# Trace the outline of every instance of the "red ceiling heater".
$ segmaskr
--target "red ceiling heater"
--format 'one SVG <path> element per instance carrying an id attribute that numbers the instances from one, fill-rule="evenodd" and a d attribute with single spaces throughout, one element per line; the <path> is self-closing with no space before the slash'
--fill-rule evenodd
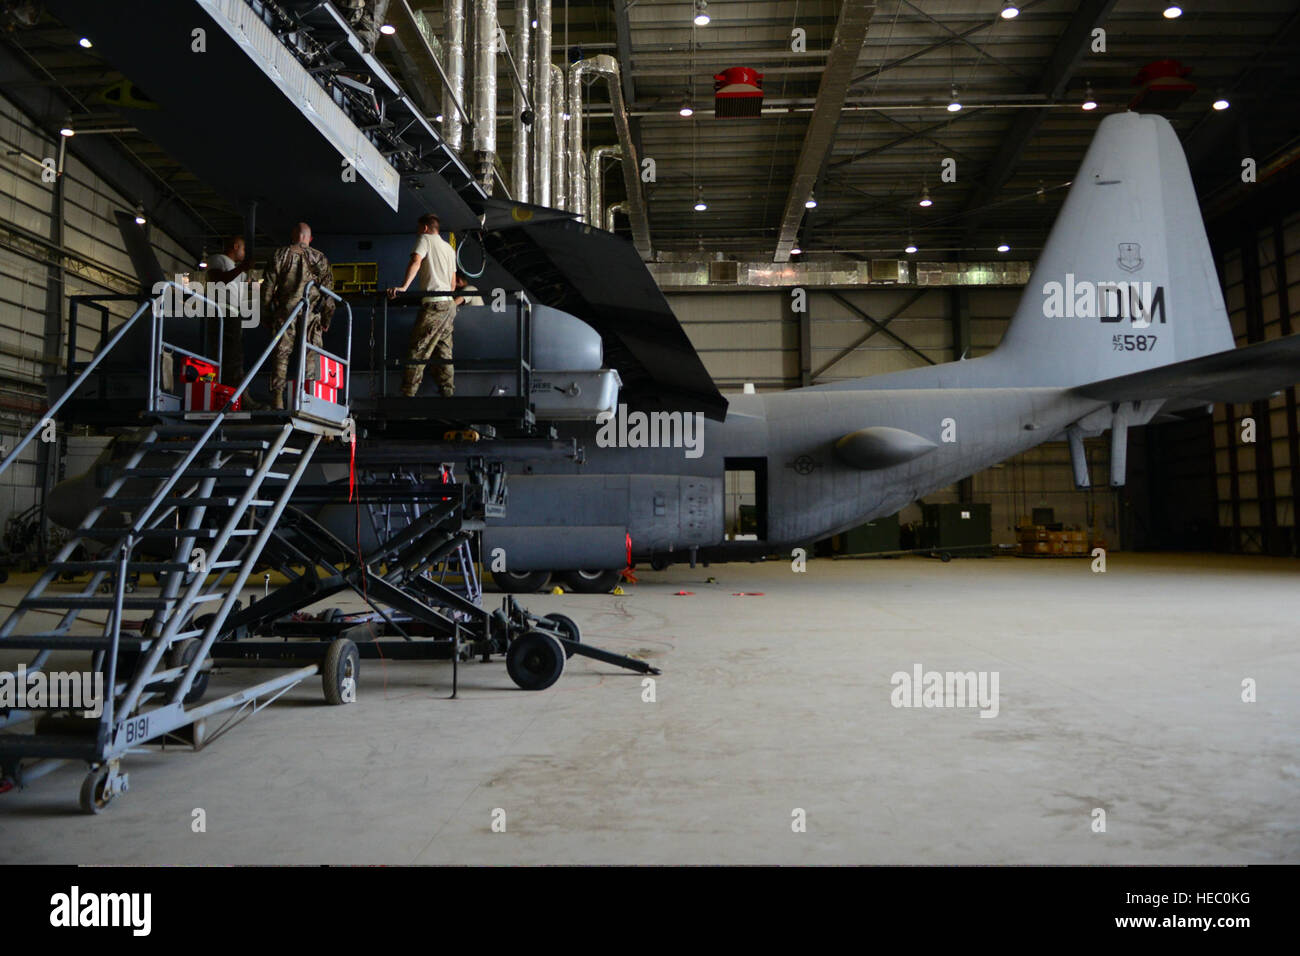
<path id="1" fill-rule="evenodd" d="M 1132 84 L 1140 87 L 1128 106 L 1130 110 L 1143 110 L 1155 112 L 1166 112 L 1176 110 L 1197 90 L 1195 84 L 1185 78 L 1192 70 L 1174 59 L 1163 59 L 1146 64 L 1139 71 Z"/>
<path id="2" fill-rule="evenodd" d="M 715 118 L 754 118 L 760 116 L 763 101 L 762 74 L 752 69 L 743 67 L 733 67 L 715 75 Z"/>

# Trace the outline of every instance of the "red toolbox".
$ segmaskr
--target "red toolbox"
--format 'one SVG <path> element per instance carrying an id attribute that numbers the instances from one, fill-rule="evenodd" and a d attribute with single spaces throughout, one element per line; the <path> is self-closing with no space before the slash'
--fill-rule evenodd
<path id="1" fill-rule="evenodd" d="M 182 367 L 182 378 L 184 390 L 184 408 L 188 411 L 220 411 L 235 392 L 236 388 L 216 383 L 217 366 L 189 357 L 185 357 Z M 230 405 L 230 411 L 239 411 L 241 401 L 237 400 Z"/>
<path id="2" fill-rule="evenodd" d="M 339 392 L 343 386 L 342 362 L 323 356 L 318 356 L 320 363 L 320 369 L 319 378 L 307 381 L 311 394 L 315 397 L 335 403 L 339 401 Z"/>

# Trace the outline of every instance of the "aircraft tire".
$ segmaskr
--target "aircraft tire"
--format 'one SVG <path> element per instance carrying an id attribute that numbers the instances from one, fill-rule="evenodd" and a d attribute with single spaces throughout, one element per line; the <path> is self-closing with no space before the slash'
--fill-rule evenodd
<path id="1" fill-rule="evenodd" d="M 534 593 L 545 588 L 550 581 L 551 573 L 546 571 L 516 572 L 505 572 L 491 571 L 491 576 L 498 589 L 506 593 Z"/>
<path id="2" fill-rule="evenodd" d="M 610 592 L 618 583 L 621 577 L 621 570 L 578 570 L 564 572 L 562 578 L 572 591 L 579 593 L 596 594 Z"/>

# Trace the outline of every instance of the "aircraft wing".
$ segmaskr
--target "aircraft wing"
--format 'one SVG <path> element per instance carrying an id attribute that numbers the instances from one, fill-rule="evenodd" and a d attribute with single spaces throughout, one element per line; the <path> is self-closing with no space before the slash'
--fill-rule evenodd
<path id="1" fill-rule="evenodd" d="M 623 396 L 629 406 L 639 409 L 697 411 L 717 420 L 724 420 L 728 406 L 650 273 L 630 242 L 603 230 L 566 218 L 526 218 L 530 207 L 516 203 L 517 213 L 508 225 L 487 232 L 486 247 L 494 259 L 520 281 L 540 303 L 571 313 L 589 323 L 603 338 L 606 362 L 617 369 L 624 383 Z"/>
<path id="2" fill-rule="evenodd" d="M 1242 403 L 1265 398 L 1287 387 L 1300 383 L 1300 333 L 1208 355 L 1131 374 L 1090 383 L 1073 389 L 1076 394 L 1103 401 L 1136 401 L 1150 399 L 1167 399 L 1190 403 Z"/>

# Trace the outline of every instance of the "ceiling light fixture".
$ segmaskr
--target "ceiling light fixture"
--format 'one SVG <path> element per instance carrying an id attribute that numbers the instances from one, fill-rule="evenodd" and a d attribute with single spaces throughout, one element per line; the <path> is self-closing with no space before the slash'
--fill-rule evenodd
<path id="1" fill-rule="evenodd" d="M 711 19 L 707 11 L 707 4 L 706 0 L 696 0 L 695 4 L 694 25 L 702 27 L 708 25 Z"/>
<path id="2" fill-rule="evenodd" d="M 1230 102 L 1221 92 L 1212 103 L 1212 108 L 1217 111 L 1222 111 L 1228 109 L 1230 106 Z"/>
<path id="3" fill-rule="evenodd" d="M 685 118 L 693 115 L 694 111 L 691 95 L 688 93 L 683 99 L 682 103 L 679 109 L 679 115 Z"/>
<path id="4" fill-rule="evenodd" d="M 957 112 L 962 109 L 962 105 L 959 101 L 958 96 L 957 89 L 954 85 L 952 88 L 952 98 L 946 108 L 948 112 Z"/>
<path id="5" fill-rule="evenodd" d="M 802 255 L 802 248 L 796 246 L 791 249 L 791 255 Z"/>
<path id="6" fill-rule="evenodd" d="M 75 135 L 75 130 L 72 125 L 70 114 L 64 117 L 65 119 L 59 131 L 62 137 L 69 138 Z"/>
<path id="7" fill-rule="evenodd" d="M 93 46 L 92 42 L 89 38 L 85 37 L 81 37 L 78 42 L 80 46 L 84 49 L 89 49 Z"/>
<path id="8" fill-rule="evenodd" d="M 200 258 L 197 267 L 202 270 L 206 270 L 208 268 L 208 264 L 206 254 L 206 250 L 202 250 Z"/>
<path id="9" fill-rule="evenodd" d="M 1092 88 L 1089 83 L 1086 89 L 1084 99 L 1080 107 L 1086 111 L 1095 110 L 1098 105 Z"/>
<path id="10" fill-rule="evenodd" d="M 806 200 L 804 204 L 806 209 L 815 209 L 818 205 L 817 201 L 814 196 L 810 195 L 810 197 Z"/>
<path id="11" fill-rule="evenodd" d="M 144 207 L 142 203 L 138 203 L 136 208 L 135 221 L 136 225 L 145 225 L 147 220 L 146 220 Z"/>
<path id="12" fill-rule="evenodd" d="M 910 237 L 904 249 L 905 253 L 909 254 L 914 254 L 918 251 L 917 247 Z"/>
<path id="13" fill-rule="evenodd" d="M 708 205 L 704 202 L 702 192 L 702 186 L 697 186 L 696 191 L 696 201 L 693 208 L 697 212 L 707 211 Z"/>
<path id="14" fill-rule="evenodd" d="M 1182 8 L 1174 4 L 1171 4 L 1163 10 L 1163 16 L 1167 19 L 1175 19 L 1181 16 L 1183 12 Z"/>
<path id="15" fill-rule="evenodd" d="M 928 192 L 928 187 L 924 185 L 918 202 L 918 205 L 924 208 L 928 208 L 933 204 Z"/>
<path id="16" fill-rule="evenodd" d="M 1000 18 L 1008 20 L 1013 19 L 1019 15 L 1020 11 L 1019 6 L 1012 0 L 1004 0 L 1003 8 L 1000 13 Z"/>
<path id="17" fill-rule="evenodd" d="M 1001 241 L 996 250 L 1000 253 L 1005 253 L 1009 252 L 1011 247 L 1005 241 Z"/>
<path id="18" fill-rule="evenodd" d="M 379 31 L 381 34 L 390 36 L 396 33 L 396 28 L 391 24 L 386 23 L 379 26 Z"/>

